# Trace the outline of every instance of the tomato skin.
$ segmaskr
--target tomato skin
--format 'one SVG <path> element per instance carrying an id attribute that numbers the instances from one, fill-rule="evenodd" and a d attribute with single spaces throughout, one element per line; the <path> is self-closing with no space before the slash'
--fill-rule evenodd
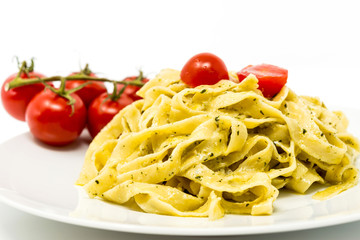
<path id="1" fill-rule="evenodd" d="M 142 87 L 139 86 L 129 85 L 125 88 L 124 93 L 125 94 L 129 97 L 135 101 L 141 99 L 143 99 L 135 93 Z M 130 76 L 132 77 L 128 77 L 122 81 L 131 81 L 135 80 L 138 76 Z M 144 83 L 148 82 L 150 80 L 146 78 L 143 78 L 142 81 Z M 118 84 L 118 86 L 117 86 L 119 90 L 123 87 L 123 84 Z"/>
<path id="2" fill-rule="evenodd" d="M 263 94 L 265 98 L 271 98 L 275 96 L 282 88 L 286 84 L 288 76 L 288 70 L 273 65 L 267 64 L 262 64 L 258 65 L 250 65 L 246 67 L 237 73 L 240 82 L 247 77 L 251 73 L 256 76 L 258 80 L 259 88 Z"/>
<path id="3" fill-rule="evenodd" d="M 14 74 L 8 77 L 3 84 L 1 88 L 1 97 L 2 103 L 5 109 L 10 115 L 16 119 L 21 121 L 25 121 L 25 115 L 26 109 L 29 103 L 33 97 L 44 89 L 46 87 L 42 83 L 23 86 L 15 88 L 5 91 L 5 85 L 16 77 L 18 73 L 14 73 Z M 19 76 L 24 79 L 37 78 L 44 78 L 45 76 L 40 73 L 34 72 L 29 72 L 27 76 L 24 72 Z"/>
<path id="4" fill-rule="evenodd" d="M 192 57 L 184 66 L 181 71 L 180 75 L 183 82 L 191 87 L 195 87 L 201 85 L 211 85 L 215 84 L 221 80 L 225 79 L 229 79 L 229 76 L 227 68 L 224 62 L 220 58 L 213 54 L 209 53 L 201 53 Z"/>
<path id="5" fill-rule="evenodd" d="M 66 81 L 65 86 L 66 89 L 73 89 L 86 82 L 91 82 L 91 84 L 89 84 L 80 89 L 80 90 L 76 91 L 76 93 L 82 100 L 86 107 L 88 107 L 93 100 L 98 96 L 103 93 L 107 92 L 107 90 L 104 84 L 104 83 L 96 81 L 75 80 L 73 81 Z M 94 73 L 90 73 L 89 77 L 97 77 Z M 79 74 L 80 73 L 75 72 L 69 75 L 72 76 Z"/>
<path id="6" fill-rule="evenodd" d="M 35 96 L 30 102 L 26 112 L 26 120 L 30 129 L 30 132 L 39 140 L 47 144 L 57 146 L 62 146 L 70 143 L 77 139 L 86 125 L 86 109 L 80 97 L 74 93 L 70 95 L 75 99 L 74 110 L 73 114 L 70 104 L 68 106 L 68 100 L 56 94 L 49 90 L 46 90 Z"/>
<path id="7" fill-rule="evenodd" d="M 119 111 L 134 101 L 130 97 L 123 93 L 119 99 L 115 101 L 109 99 L 105 100 L 109 95 L 108 93 L 104 93 L 95 98 L 94 100 L 90 105 L 88 109 L 87 120 L 88 120 L 87 125 L 88 131 L 89 129 L 90 134 L 93 138 L 99 133 L 102 128 L 106 126 Z"/>

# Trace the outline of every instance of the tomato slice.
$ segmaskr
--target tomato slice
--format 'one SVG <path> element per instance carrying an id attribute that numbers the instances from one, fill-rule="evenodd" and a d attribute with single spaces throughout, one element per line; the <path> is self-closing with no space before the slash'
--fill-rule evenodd
<path id="1" fill-rule="evenodd" d="M 288 70 L 273 65 L 267 64 L 262 64 L 258 65 L 250 65 L 246 67 L 237 73 L 240 82 L 241 81 L 246 78 L 249 74 L 253 74 L 257 77 L 258 81 L 259 87 L 263 94 L 265 98 L 271 98 L 275 96 L 282 88 L 286 84 L 288 76 Z"/>

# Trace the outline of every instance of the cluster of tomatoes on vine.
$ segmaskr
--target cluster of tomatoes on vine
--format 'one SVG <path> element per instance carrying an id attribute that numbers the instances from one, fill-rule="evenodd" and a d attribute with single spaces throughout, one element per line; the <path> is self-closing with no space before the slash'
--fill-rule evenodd
<path id="1" fill-rule="evenodd" d="M 1 90 L 1 98 L 4 107 L 9 114 L 20 121 L 26 121 L 32 134 L 41 141 L 50 145 L 59 146 L 65 145 L 71 143 L 79 137 L 86 126 L 91 136 L 95 137 L 102 128 L 123 108 L 141 98 L 135 94 L 148 79 L 143 76 L 141 70 L 138 76 L 134 76 L 128 77 L 121 81 L 116 81 L 98 77 L 91 71 L 87 65 L 81 71 L 72 73 L 68 76 L 64 77 L 56 76 L 50 77 L 46 77 L 42 74 L 34 71 L 34 63 L 32 60 L 30 66 L 24 61 L 19 68 L 19 72 L 8 77 L 3 84 Z M 113 93 L 108 93 L 107 89 L 104 82 L 111 82 L 114 87 Z M 60 80 L 60 86 L 56 89 L 53 83 Z"/>

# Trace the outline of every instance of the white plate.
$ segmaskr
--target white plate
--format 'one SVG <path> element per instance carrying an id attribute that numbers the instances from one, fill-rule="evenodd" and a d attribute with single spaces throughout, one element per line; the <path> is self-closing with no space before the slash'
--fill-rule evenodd
<path id="1" fill-rule="evenodd" d="M 85 136 L 75 143 L 69 146 L 61 148 L 48 147 L 34 140 L 30 134 L 26 133 L 18 136 L 0 145 L 0 200 L 12 206 L 29 213 L 46 218 L 72 224 L 95 228 L 138 233 L 173 235 L 209 235 L 207 236 L 257 234 L 290 231 L 322 227 L 360 220 L 360 189 L 359 185 L 327 201 L 316 201 L 311 198 L 312 192 L 305 195 L 282 192 L 275 202 L 275 213 L 271 216 L 260 216 L 228 215 L 219 220 L 211 221 L 205 218 L 185 218 L 156 215 L 129 210 L 125 207 L 111 204 L 98 200 L 89 200 L 83 193 L 81 189 L 73 185 L 80 171 L 88 144 Z M 347 110 L 346 113 L 350 120 L 350 132 L 360 137 L 360 110 Z"/>

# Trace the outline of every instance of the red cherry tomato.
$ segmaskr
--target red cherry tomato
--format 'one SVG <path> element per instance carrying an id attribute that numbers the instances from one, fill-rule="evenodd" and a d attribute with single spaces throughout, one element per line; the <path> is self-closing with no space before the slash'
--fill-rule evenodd
<path id="1" fill-rule="evenodd" d="M 237 73 L 240 82 L 244 79 L 251 73 L 256 76 L 258 80 L 259 88 L 263 94 L 265 98 L 271 98 L 275 96 L 282 88 L 286 84 L 288 76 L 288 70 L 273 65 L 265 64 L 258 65 L 250 65 L 246 67 Z"/>
<path id="2" fill-rule="evenodd" d="M 110 99 L 104 100 L 110 95 L 107 93 L 103 93 L 95 99 L 90 105 L 88 109 L 87 120 L 88 118 L 87 126 L 91 136 L 95 137 L 102 128 L 106 126 L 108 122 L 110 122 L 115 115 L 122 109 L 133 102 L 133 100 L 125 94 L 123 93 L 119 99 L 115 101 Z"/>
<path id="3" fill-rule="evenodd" d="M 212 85 L 223 79 L 229 79 L 228 71 L 224 63 L 220 58 L 213 54 L 209 53 L 201 53 L 194 56 L 186 63 L 182 69 L 181 74 L 181 78 L 184 83 L 192 87 L 195 87 L 201 85 Z"/>
<path id="4" fill-rule="evenodd" d="M 74 81 L 66 81 L 65 86 L 66 89 L 73 89 L 86 82 L 91 82 L 91 84 L 89 84 L 80 89 L 80 90 L 76 91 L 76 94 L 81 98 L 87 108 L 93 100 L 98 96 L 103 93 L 107 92 L 106 88 L 104 84 L 105 83 L 94 81 L 76 80 Z M 94 73 L 90 73 L 89 77 L 97 77 Z M 73 73 L 69 76 L 73 76 L 78 74 L 80 73 Z"/>
<path id="5" fill-rule="evenodd" d="M 3 105 L 6 111 L 13 117 L 21 121 L 25 121 L 25 112 L 28 105 L 32 98 L 37 94 L 42 91 L 45 87 L 42 83 L 34 84 L 15 88 L 5 91 L 5 85 L 14 79 L 17 75 L 17 72 L 7 78 L 3 84 L 1 90 L 1 97 Z M 24 73 L 21 74 L 20 77 L 25 79 L 36 78 L 44 78 L 45 76 L 39 73 L 33 72 L 29 72 L 28 75 Z"/>
<path id="6" fill-rule="evenodd" d="M 46 90 L 35 96 L 29 103 L 26 113 L 26 120 L 30 129 L 30 132 L 39 140 L 50 145 L 59 146 L 68 144 L 74 141 L 80 135 L 86 124 L 86 109 L 80 97 L 73 93 L 71 96 L 75 99 L 74 112 L 72 112 L 72 108 L 68 104 L 68 100 L 56 94 L 49 90 Z"/>
<path id="7" fill-rule="evenodd" d="M 125 88 L 124 93 L 125 94 L 129 97 L 135 101 L 140 99 L 142 98 L 135 93 L 142 87 L 131 85 L 129 85 Z M 131 81 L 135 80 L 138 76 L 130 76 L 132 77 L 128 77 L 123 81 Z M 146 78 L 143 78 L 142 81 L 144 83 L 148 82 L 150 80 Z M 123 87 L 123 84 L 118 84 L 118 86 L 117 86 L 119 90 Z"/>

